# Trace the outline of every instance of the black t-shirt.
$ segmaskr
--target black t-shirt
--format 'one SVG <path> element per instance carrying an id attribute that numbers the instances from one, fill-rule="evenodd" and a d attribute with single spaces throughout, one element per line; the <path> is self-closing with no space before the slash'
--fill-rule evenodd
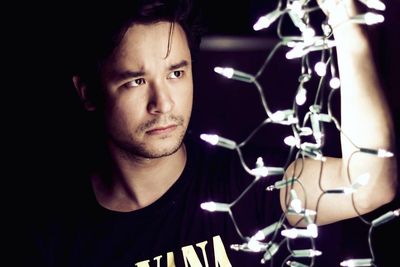
<path id="1" fill-rule="evenodd" d="M 72 204 L 68 207 L 60 206 L 56 212 L 46 213 L 46 222 L 38 226 L 33 233 L 35 248 L 29 251 L 33 259 L 29 259 L 29 266 L 120 267 L 185 266 L 258 266 L 263 254 L 230 250 L 230 244 L 240 244 L 244 242 L 240 237 L 229 214 L 225 212 L 209 212 L 202 209 L 199 204 L 210 201 L 232 203 L 255 178 L 244 172 L 234 151 L 211 146 L 200 141 L 186 139 L 187 155 L 187 163 L 181 176 L 163 196 L 147 207 L 131 212 L 117 212 L 106 209 L 98 204 L 88 181 L 81 188 L 83 193 L 75 193 L 69 196 Z M 243 236 L 251 236 L 259 229 L 276 222 L 281 214 L 277 192 L 265 192 L 265 185 L 272 182 L 261 179 L 232 209 L 232 214 Z"/>

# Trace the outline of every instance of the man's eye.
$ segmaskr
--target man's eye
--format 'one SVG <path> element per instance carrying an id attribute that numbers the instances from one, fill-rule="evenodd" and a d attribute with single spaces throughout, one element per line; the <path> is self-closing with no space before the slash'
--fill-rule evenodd
<path id="1" fill-rule="evenodd" d="M 125 84 L 125 87 L 137 87 L 146 83 L 144 78 L 138 78 Z"/>
<path id="2" fill-rule="evenodd" d="M 168 75 L 169 80 L 170 79 L 177 79 L 182 77 L 184 72 L 181 70 L 176 70 L 172 72 Z"/>

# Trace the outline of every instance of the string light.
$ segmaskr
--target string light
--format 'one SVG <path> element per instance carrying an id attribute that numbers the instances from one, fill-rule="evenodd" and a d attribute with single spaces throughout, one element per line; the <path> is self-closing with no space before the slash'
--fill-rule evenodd
<path id="1" fill-rule="evenodd" d="M 328 17 L 321 25 L 323 36 L 317 36 L 314 28 L 310 23 L 310 14 L 319 8 L 310 7 L 310 0 L 287 0 L 285 6 L 284 1 L 278 1 L 278 5 L 274 10 L 259 18 L 253 26 L 254 30 L 258 31 L 269 27 L 278 20 L 277 34 L 281 40 L 270 53 L 262 66 L 255 75 L 227 67 L 215 67 L 213 71 L 227 78 L 256 85 L 260 94 L 261 102 L 266 112 L 267 118 L 245 141 L 237 145 L 235 141 L 211 134 L 201 134 L 201 139 L 214 145 L 234 150 L 238 153 L 242 166 L 250 175 L 255 176 L 254 181 L 230 204 L 215 202 L 208 202 L 201 204 L 202 208 L 209 211 L 228 212 L 239 235 L 245 243 L 231 245 L 231 249 L 251 253 L 265 251 L 261 259 L 261 264 L 270 261 L 278 251 L 281 243 L 276 243 L 275 239 L 280 238 L 286 241 L 296 238 L 309 238 L 313 239 L 318 237 L 318 228 L 315 222 L 318 210 L 306 209 L 307 201 L 307 195 L 300 178 L 305 163 L 304 156 L 321 162 L 321 169 L 326 158 L 322 152 L 325 141 L 324 123 L 332 123 L 341 132 L 339 120 L 333 116 L 330 108 L 332 92 L 337 91 L 341 85 L 340 79 L 336 74 L 333 49 L 337 46 L 332 34 L 334 29 L 342 24 L 332 25 Z M 298 149 L 294 163 L 301 162 L 300 171 L 288 178 L 283 178 L 266 187 L 266 192 L 284 188 L 289 197 L 285 215 L 294 215 L 300 217 L 299 221 L 305 222 L 306 228 L 289 228 L 280 220 L 259 230 L 251 237 L 244 237 L 235 221 L 231 207 L 241 199 L 260 178 L 275 175 L 283 175 L 295 150 Z M 289 50 L 285 54 L 287 59 L 301 59 L 301 73 L 296 93 L 291 109 L 284 109 L 271 112 L 267 105 L 261 84 L 257 79 L 262 73 L 279 46 Z M 283 167 L 267 167 L 261 157 L 257 158 L 256 167 L 251 169 L 245 165 L 241 149 L 259 129 L 271 122 L 277 124 L 290 127 L 293 131 L 282 141 L 291 148 L 287 160 Z M 369 183 L 370 176 L 369 172 L 359 176 L 348 186 L 322 190 L 321 197 L 325 194 L 351 194 Z M 373 11 L 345 18 L 344 22 L 369 25 L 384 22 L 384 16 Z M 294 258 L 312 258 L 323 253 L 315 248 L 313 241 L 312 248 L 296 250 L 290 249 L 291 254 L 285 259 Z M 299 36 L 283 36 L 281 29 L 282 17 L 288 15 L 292 23 L 299 31 Z M 371 229 L 399 217 L 400 208 L 386 213 L 369 223 Z M 392 157 L 393 153 L 382 148 L 377 149 L 358 147 L 350 140 L 358 152 L 385 158 Z M 340 266 L 374 266 L 373 259 L 351 259 L 341 262 Z M 379 0 L 358 0 L 369 8 L 382 11 L 387 7 Z M 326 10 L 334 10 L 339 4 L 346 8 L 343 1 L 326 0 L 319 4 Z M 316 77 L 320 81 L 314 99 L 310 99 L 312 90 L 309 85 L 305 88 L 303 84 Z M 302 119 L 297 109 L 308 101 L 314 101 L 306 115 Z M 297 261 L 286 261 L 286 265 L 293 267 L 302 267 L 309 266 Z M 330 90 L 327 105 L 322 98 L 325 83 L 330 86 L 325 88 Z M 310 53 L 320 53 L 322 58 L 317 62 L 311 62 Z M 302 189 L 304 206 L 293 187 L 295 183 L 297 190 Z M 274 235 L 268 243 L 261 242 L 271 235 Z M 326 105 L 328 109 L 328 114 L 321 112 Z M 283 227 L 281 236 L 275 234 Z M 348 173 L 349 181 L 353 180 Z M 307 140 L 312 136 L 314 140 Z M 310 266 L 314 265 L 313 259 Z M 371 244 L 370 249 L 373 257 Z"/>
<path id="2" fill-rule="evenodd" d="M 373 266 L 373 262 L 372 259 L 368 258 L 363 258 L 365 259 L 352 259 L 340 262 L 340 266 L 355 267 L 369 266 Z"/>
<path id="3" fill-rule="evenodd" d="M 393 211 L 388 211 L 388 212 L 373 220 L 372 222 L 372 226 L 375 227 L 376 227 L 382 224 L 392 220 L 397 217 L 399 217 L 400 211 L 400 209 L 397 209 Z"/>
<path id="4" fill-rule="evenodd" d="M 231 140 L 224 138 L 214 134 L 201 134 L 200 137 L 203 140 L 213 145 L 215 145 L 234 150 L 237 146 L 235 142 Z"/>
<path id="5" fill-rule="evenodd" d="M 307 257 L 313 257 L 322 255 L 322 252 L 318 250 L 310 249 L 303 249 L 301 250 L 293 250 L 292 252 L 292 256 L 296 258 Z"/>
<path id="6" fill-rule="evenodd" d="M 393 153 L 389 151 L 382 149 L 377 149 L 363 148 L 359 148 L 359 150 L 360 152 L 369 154 L 376 155 L 378 157 L 384 158 L 393 157 Z"/>
<path id="7" fill-rule="evenodd" d="M 241 81 L 249 83 L 253 83 L 255 79 L 255 77 L 247 73 L 240 71 L 234 69 L 229 67 L 215 67 L 214 70 L 217 73 L 222 75 L 227 78 Z"/>
<path id="8" fill-rule="evenodd" d="M 229 204 L 216 202 L 210 201 L 212 202 L 206 202 L 201 204 L 200 206 L 201 208 L 210 212 L 216 212 L 214 211 L 221 212 L 229 212 L 230 210 L 230 206 Z"/>
<path id="9" fill-rule="evenodd" d="M 384 11 L 386 8 L 385 4 L 382 2 L 378 0 L 357 0 L 360 2 L 366 5 L 367 7 L 381 11 Z"/>

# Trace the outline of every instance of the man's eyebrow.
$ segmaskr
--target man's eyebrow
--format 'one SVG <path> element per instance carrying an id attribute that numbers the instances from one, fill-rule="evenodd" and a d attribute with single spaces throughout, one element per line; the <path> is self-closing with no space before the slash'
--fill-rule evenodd
<path id="1" fill-rule="evenodd" d="M 127 70 L 122 72 L 115 71 L 113 76 L 115 81 L 131 79 L 132 78 L 136 78 L 144 75 L 146 73 L 142 70 L 138 71 L 131 71 Z"/>
<path id="2" fill-rule="evenodd" d="M 168 69 L 171 71 L 174 70 L 184 67 L 188 66 L 189 64 L 187 60 L 182 60 L 182 61 L 176 64 L 171 65 Z"/>

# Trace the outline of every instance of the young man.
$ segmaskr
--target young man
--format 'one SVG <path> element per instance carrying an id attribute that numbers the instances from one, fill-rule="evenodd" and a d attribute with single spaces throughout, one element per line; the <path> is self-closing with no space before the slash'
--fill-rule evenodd
<path id="1" fill-rule="evenodd" d="M 32 252 L 35 264 L 39 266 L 210 266 L 255 266 L 260 263 L 260 257 L 230 250 L 230 244 L 243 242 L 226 213 L 208 213 L 200 208 L 200 203 L 211 201 L 231 203 L 251 181 L 244 174 L 232 169 L 239 165 L 228 151 L 211 149 L 185 137 L 191 113 L 193 96 L 192 57 L 198 43 L 196 34 L 190 26 L 191 18 L 184 1 L 154 1 L 123 1 L 108 8 L 106 17 L 100 11 L 101 20 L 92 22 L 94 28 L 87 32 L 91 39 L 83 53 L 72 81 L 86 110 L 95 113 L 100 122 L 106 154 L 90 173 L 85 193 L 68 209 L 51 216 L 45 227 L 35 233 L 36 250 Z M 394 140 L 391 120 L 375 72 L 368 43 L 360 27 L 344 23 L 333 30 L 337 41 L 338 60 L 342 82 L 342 129 L 359 146 L 392 150 Z M 371 178 L 369 183 L 354 194 L 354 202 L 359 213 L 365 214 L 392 200 L 396 186 L 396 167 L 394 159 L 381 159 L 368 155 L 352 154 L 356 149 L 344 138 L 342 144 L 343 158 L 328 158 L 324 164 L 321 186 L 326 189 L 348 185 L 347 165 L 351 156 L 350 170 L 353 177 L 369 171 Z M 246 202 L 257 204 L 257 211 L 242 205 L 242 218 L 237 220 L 244 236 L 251 236 L 255 230 L 274 223 L 280 215 L 278 195 L 257 192 Z M 325 224 L 357 216 L 350 197 L 334 195 L 324 197 L 318 208 L 318 224 Z M 307 199 L 307 208 L 314 209 L 322 192 L 317 183 L 321 162 L 306 159 L 301 177 L 307 196 L 295 185 L 300 198 Z M 354 12 L 350 1 L 347 5 L 337 5 L 329 11 L 332 23 L 339 25 L 347 11 Z M 282 209 L 286 211 L 285 194 L 283 189 L 280 198 Z M 293 163 L 287 171 L 289 177 L 295 172 Z M 298 217 L 288 216 L 289 223 L 296 223 Z"/>

